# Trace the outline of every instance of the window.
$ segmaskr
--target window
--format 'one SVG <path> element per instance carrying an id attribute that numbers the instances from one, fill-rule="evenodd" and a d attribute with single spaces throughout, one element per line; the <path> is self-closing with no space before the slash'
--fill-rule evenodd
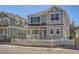
<path id="1" fill-rule="evenodd" d="M 50 29 L 50 34 L 53 34 L 53 29 Z"/>
<path id="2" fill-rule="evenodd" d="M 52 14 L 51 15 L 51 20 L 59 20 L 59 13 L 54 13 Z"/>
<path id="3" fill-rule="evenodd" d="M 9 18 L 8 17 L 4 17 L 4 22 L 8 22 L 9 20 Z"/>
<path id="4" fill-rule="evenodd" d="M 38 30 L 32 30 L 32 34 L 38 34 Z"/>
<path id="5" fill-rule="evenodd" d="M 7 22 L 7 20 L 4 20 L 4 22 Z"/>
<path id="6" fill-rule="evenodd" d="M 56 34 L 60 34 L 60 29 L 58 27 L 56 30 Z"/>
<path id="7" fill-rule="evenodd" d="M 55 20 L 59 20 L 59 14 L 55 14 Z"/>
<path id="8" fill-rule="evenodd" d="M 40 21 L 40 17 L 31 17 L 31 23 L 41 22 Z"/>
<path id="9" fill-rule="evenodd" d="M 54 14 L 51 14 L 51 20 L 54 20 Z"/>
<path id="10" fill-rule="evenodd" d="M 15 20 L 17 25 L 19 24 L 19 20 Z"/>

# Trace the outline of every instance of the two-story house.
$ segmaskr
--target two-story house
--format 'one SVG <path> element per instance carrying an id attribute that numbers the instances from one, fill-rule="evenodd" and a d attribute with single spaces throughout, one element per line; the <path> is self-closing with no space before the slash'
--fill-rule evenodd
<path id="1" fill-rule="evenodd" d="M 4 12 L 0 12 L 0 41 L 9 41 L 14 38 L 26 38 L 26 28 L 23 26 L 27 25 L 27 23 L 25 19 L 17 15 L 10 13 Z"/>
<path id="2" fill-rule="evenodd" d="M 28 18 L 28 38 L 32 38 L 45 39 L 68 39 L 70 35 L 69 31 L 70 21 L 68 16 L 65 10 L 62 9 L 56 6 L 53 6 L 47 10 L 42 11 L 34 14 L 29 15 Z"/>

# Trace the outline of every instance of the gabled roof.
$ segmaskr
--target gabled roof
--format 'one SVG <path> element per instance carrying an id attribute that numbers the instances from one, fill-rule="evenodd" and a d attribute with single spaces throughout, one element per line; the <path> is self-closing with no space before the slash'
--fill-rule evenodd
<path id="1" fill-rule="evenodd" d="M 48 13 L 50 11 L 55 8 L 61 11 L 65 11 L 57 6 L 52 6 L 52 7 L 46 10 L 41 11 L 30 15 L 28 16 L 37 15 L 42 15 Z"/>
<path id="2" fill-rule="evenodd" d="M 18 15 L 16 15 L 12 13 L 5 12 L 1 11 L 0 14 L 4 14 L 9 17 L 16 19 L 21 19 L 25 21 L 27 19 L 25 19 Z"/>

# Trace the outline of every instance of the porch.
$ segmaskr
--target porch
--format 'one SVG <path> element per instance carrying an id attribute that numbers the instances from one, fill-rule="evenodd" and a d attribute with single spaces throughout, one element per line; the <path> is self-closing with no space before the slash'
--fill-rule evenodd
<path id="1" fill-rule="evenodd" d="M 32 26 L 34 27 L 30 26 L 28 29 L 28 34 L 27 38 L 39 39 L 37 38 L 42 39 L 48 38 L 47 37 L 47 31 L 46 26 L 39 26 L 41 27 L 37 26 Z"/>
<path id="2" fill-rule="evenodd" d="M 8 36 L 8 27 L 0 27 L 0 42 L 4 42 L 2 41 L 6 42 L 4 41 L 9 41 Z"/>

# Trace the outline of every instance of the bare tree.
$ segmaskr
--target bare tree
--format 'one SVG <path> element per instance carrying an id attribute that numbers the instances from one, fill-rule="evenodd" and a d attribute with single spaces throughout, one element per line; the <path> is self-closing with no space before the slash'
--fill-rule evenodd
<path id="1" fill-rule="evenodd" d="M 78 28 L 75 26 L 75 22 L 73 21 L 70 25 L 70 39 L 74 39 L 76 36 L 75 30 Z"/>

